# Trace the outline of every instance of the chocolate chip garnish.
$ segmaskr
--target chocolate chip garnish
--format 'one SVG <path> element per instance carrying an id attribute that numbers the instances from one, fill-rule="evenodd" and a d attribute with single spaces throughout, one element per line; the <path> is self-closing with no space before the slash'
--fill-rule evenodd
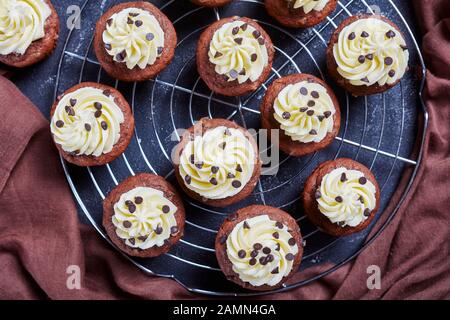
<path id="1" fill-rule="evenodd" d="M 111 44 L 105 44 L 105 49 L 109 51 L 109 50 L 113 49 L 112 48 Z"/>
<path id="2" fill-rule="evenodd" d="M 232 182 L 232 186 L 235 188 L 240 188 L 242 184 L 241 183 L 239 180 L 235 180 Z"/>
<path id="3" fill-rule="evenodd" d="M 258 262 L 257 261 L 255 258 L 253 258 L 249 260 L 249 265 L 253 266 L 254 265 Z"/>
<path id="4" fill-rule="evenodd" d="M 163 232 L 163 229 L 159 224 L 155 230 L 155 233 L 159 235 L 160 234 Z"/>
<path id="5" fill-rule="evenodd" d="M 199 162 L 194 165 L 199 169 L 203 169 L 202 168 L 204 164 L 203 162 Z"/>
<path id="6" fill-rule="evenodd" d="M 364 63 L 366 58 L 365 57 L 364 55 L 360 55 L 358 58 L 358 62 L 362 64 Z"/>
<path id="7" fill-rule="evenodd" d="M 388 65 L 392 65 L 393 61 L 394 60 L 390 57 L 386 57 L 384 60 L 385 64 Z"/>
<path id="8" fill-rule="evenodd" d="M 242 172 L 243 171 L 241 166 L 239 163 L 236 167 L 236 171 L 238 172 Z"/>
<path id="9" fill-rule="evenodd" d="M 246 254 L 247 253 L 243 250 L 239 250 L 238 253 L 238 257 L 242 259 L 245 258 Z"/>
<path id="10" fill-rule="evenodd" d="M 246 73 L 246 71 L 244 67 L 239 73 L 239 75 L 245 75 Z"/>
<path id="11" fill-rule="evenodd" d="M 309 131 L 309 134 L 312 135 L 317 135 L 317 131 L 314 129 L 313 129 Z"/>
<path id="12" fill-rule="evenodd" d="M 233 69 L 229 72 L 230 78 L 235 79 L 238 77 L 238 72 L 235 70 Z"/>
<path id="13" fill-rule="evenodd" d="M 254 249 L 257 250 L 261 250 L 263 246 L 261 246 L 263 245 L 259 243 L 255 243 L 253 246 Z"/>
<path id="14" fill-rule="evenodd" d="M 281 245 L 280 247 L 280 243 L 277 243 L 277 247 L 275 249 L 276 251 L 280 251 Z"/>
<path id="15" fill-rule="evenodd" d="M 94 108 L 98 110 L 101 110 L 102 108 L 102 104 L 99 102 L 94 102 Z"/>
<path id="16" fill-rule="evenodd" d="M 279 237 L 279 233 L 277 232 L 275 232 L 271 235 L 276 239 L 280 238 Z"/>
<path id="17" fill-rule="evenodd" d="M 131 205 L 133 205 L 133 202 L 131 200 L 127 200 L 126 199 L 125 204 L 127 207 Z"/>
<path id="18" fill-rule="evenodd" d="M 133 224 L 129 221 L 125 221 L 124 220 L 123 225 L 125 228 L 130 228 L 132 225 Z"/>
<path id="19" fill-rule="evenodd" d="M 354 40 L 356 37 L 355 33 L 353 32 L 351 32 L 348 37 L 349 40 Z"/>
<path id="20" fill-rule="evenodd" d="M 134 17 L 140 16 L 139 15 L 139 13 L 134 13 L 130 12 L 129 15 L 129 16 Z"/>
<path id="21" fill-rule="evenodd" d="M 252 33 L 252 34 L 255 38 L 259 38 L 261 35 L 261 34 L 258 30 L 254 30 Z"/>
<path id="22" fill-rule="evenodd" d="M 142 26 L 143 22 L 140 20 L 136 20 L 135 23 L 136 27 L 138 27 Z"/>
<path id="23" fill-rule="evenodd" d="M 367 183 L 367 179 L 364 177 L 360 177 L 359 179 L 359 183 L 362 185 L 366 184 Z"/>
<path id="24" fill-rule="evenodd" d="M 258 40 L 257 40 L 259 44 L 260 45 L 264 45 L 265 44 L 265 40 L 262 38 L 258 38 Z"/>
<path id="25" fill-rule="evenodd" d="M 388 74 L 390 77 L 394 77 L 395 75 L 395 70 L 390 70 Z"/>
<path id="26" fill-rule="evenodd" d="M 293 261 L 295 257 L 292 253 L 288 253 L 289 254 L 286 254 L 285 258 L 287 259 L 285 260 L 292 261 Z"/>
<path id="27" fill-rule="evenodd" d="M 107 130 L 108 126 L 108 124 L 104 121 L 102 121 L 101 124 L 101 126 L 103 130 Z"/>
<path id="28" fill-rule="evenodd" d="M 191 154 L 189 158 L 190 163 L 193 164 L 195 163 L 195 155 L 193 154 Z"/>
<path id="29" fill-rule="evenodd" d="M 227 128 L 226 130 L 225 128 L 224 135 L 229 136 L 231 136 L 231 131 Z"/>
<path id="30" fill-rule="evenodd" d="M 171 227 L 170 231 L 171 235 L 177 234 L 179 230 L 177 226 L 172 226 L 174 227 Z"/>
<path id="31" fill-rule="evenodd" d="M 361 196 L 359 196 L 358 200 L 362 203 L 364 204 L 364 198 Z"/>
<path id="32" fill-rule="evenodd" d="M 329 118 L 331 115 L 332 114 L 331 111 L 326 111 L 322 114 L 324 114 L 325 118 Z"/>
<path id="33" fill-rule="evenodd" d="M 309 108 L 310 107 L 311 107 L 315 106 L 315 101 L 311 100 L 309 100 L 307 104 Z"/>
<path id="34" fill-rule="evenodd" d="M 345 172 L 341 174 L 341 176 L 340 181 L 343 182 L 347 181 L 346 173 Z"/>
<path id="35" fill-rule="evenodd" d="M 223 235 L 225 236 L 221 236 L 219 240 L 219 243 L 223 245 L 226 241 L 227 240 L 227 236 Z"/>
<path id="36" fill-rule="evenodd" d="M 283 224 L 281 222 L 277 221 L 275 224 L 276 227 L 280 229 L 283 229 Z"/>
<path id="37" fill-rule="evenodd" d="M 312 97 L 316 99 L 320 98 L 319 97 L 319 93 L 316 91 L 312 91 L 311 94 Z"/>
<path id="38" fill-rule="evenodd" d="M 243 225 L 244 229 L 250 229 L 250 227 L 247 221 L 244 221 Z"/>
<path id="39" fill-rule="evenodd" d="M 158 47 L 157 50 L 157 54 L 160 55 L 162 54 L 164 48 L 162 47 Z"/>
<path id="40" fill-rule="evenodd" d="M 68 115 L 74 115 L 74 109 L 70 106 L 65 106 L 65 110 Z"/>
<path id="41" fill-rule="evenodd" d="M 319 114 L 318 119 L 321 123 L 323 121 L 325 117 L 321 115 L 320 116 Z"/>
<path id="42" fill-rule="evenodd" d="M 224 149 L 225 149 L 226 145 L 226 142 L 223 142 L 219 144 L 219 148 Z"/>
<path id="43" fill-rule="evenodd" d="M 111 18 L 106 21 L 106 22 L 108 26 L 112 26 L 111 25 L 113 21 L 113 19 Z"/>
<path id="44" fill-rule="evenodd" d="M 235 175 L 231 173 L 228 173 L 227 176 L 228 179 L 232 179 L 235 178 Z"/>
<path id="45" fill-rule="evenodd" d="M 369 34 L 365 31 L 364 30 L 361 34 L 361 37 L 365 38 L 369 37 Z"/>
<path id="46" fill-rule="evenodd" d="M 127 24 L 133 24 L 133 20 L 129 17 L 127 19 Z"/>
<path id="47" fill-rule="evenodd" d="M 240 38 L 236 38 L 234 39 L 235 43 L 238 43 L 236 44 L 241 45 L 243 41 L 243 38 L 239 37 Z"/>
<path id="48" fill-rule="evenodd" d="M 123 51 L 119 53 L 116 56 L 116 60 L 120 62 L 124 60 L 126 56 L 126 51 Z"/>
<path id="49" fill-rule="evenodd" d="M 147 240 L 148 236 L 139 236 L 138 239 L 139 240 L 143 242 Z"/>
<path id="50" fill-rule="evenodd" d="M 102 113 L 102 111 L 100 110 L 96 110 L 94 114 L 95 118 L 97 118 L 101 117 Z"/>
<path id="51" fill-rule="evenodd" d="M 400 46 L 404 52 L 405 51 L 408 50 L 408 47 L 405 45 L 400 45 Z"/>
<path id="52" fill-rule="evenodd" d="M 336 202 L 340 203 L 343 202 L 343 198 L 340 196 L 338 196 L 335 198 Z"/>
<path id="53" fill-rule="evenodd" d="M 135 238 L 131 238 L 127 240 L 129 241 L 132 245 L 135 245 Z"/>
<path id="54" fill-rule="evenodd" d="M 259 261 L 261 265 L 265 265 L 269 262 L 267 258 L 267 256 L 265 257 L 261 257 L 260 256 Z"/>
<path id="55" fill-rule="evenodd" d="M 84 128 L 85 126 L 85 130 L 89 132 L 90 130 L 91 132 L 91 125 L 87 123 L 85 123 Z"/>
<path id="56" fill-rule="evenodd" d="M 374 57 L 373 54 L 367 54 L 365 57 L 369 60 L 373 60 Z"/>
<path id="57" fill-rule="evenodd" d="M 321 194 L 320 190 L 316 190 L 315 194 L 315 198 L 317 199 L 321 198 L 322 195 Z"/>
<path id="58" fill-rule="evenodd" d="M 218 183 L 217 179 L 214 177 L 212 178 L 211 178 L 209 182 L 213 185 L 217 185 Z"/>
<path id="59" fill-rule="evenodd" d="M 234 27 L 232 30 L 232 35 L 234 35 L 238 34 L 240 28 L 238 27 Z"/>
<path id="60" fill-rule="evenodd" d="M 256 53 L 252 53 L 254 54 L 251 54 L 250 59 L 251 57 L 251 62 L 255 62 L 257 60 L 258 56 Z"/>
<path id="61" fill-rule="evenodd" d="M 167 205 L 163 205 L 162 208 L 162 212 L 166 214 L 170 212 L 170 207 Z"/>
<path id="62" fill-rule="evenodd" d="M 282 118 L 286 120 L 290 119 L 291 115 L 289 112 L 283 112 L 282 117 Z"/>
<path id="63" fill-rule="evenodd" d="M 290 238 L 288 241 L 288 243 L 290 246 L 294 246 L 296 244 L 296 240 L 294 238 Z"/>
<path id="64" fill-rule="evenodd" d="M 76 105 L 77 101 L 77 99 L 71 99 L 69 100 L 71 107 L 72 105 L 72 107 Z"/>
<path id="65" fill-rule="evenodd" d="M 271 262 L 274 261 L 274 256 L 271 254 L 270 254 L 265 258 L 269 261 L 267 262 Z"/>
<path id="66" fill-rule="evenodd" d="M 299 109 L 300 112 L 304 112 L 308 110 L 308 108 L 307 107 L 303 107 Z"/>
<path id="67" fill-rule="evenodd" d="M 152 33 L 147 33 L 146 36 L 146 40 L 151 41 L 154 39 L 154 34 Z"/>
<path id="68" fill-rule="evenodd" d="M 192 183 L 191 182 L 191 177 L 188 175 L 186 175 L 185 178 L 185 182 L 188 184 Z"/>
<path id="69" fill-rule="evenodd" d="M 218 58 L 222 56 L 223 54 L 221 52 L 217 51 L 214 56 L 214 58 Z"/>
<path id="70" fill-rule="evenodd" d="M 308 91 L 306 87 L 301 87 L 300 90 L 299 90 L 301 94 L 306 96 L 308 93 Z"/>
<path id="71" fill-rule="evenodd" d="M 278 274 L 279 272 L 279 268 L 277 267 L 271 271 L 271 274 Z"/>
<path id="72" fill-rule="evenodd" d="M 363 215 L 364 213 L 364 216 L 368 217 L 370 214 L 371 213 L 369 209 L 367 208 L 365 209 Z"/>
<path id="73" fill-rule="evenodd" d="M 137 204 L 142 204 L 143 202 L 143 198 L 141 196 L 137 196 L 134 198 L 134 202 Z"/>
<path id="74" fill-rule="evenodd" d="M 111 91 L 109 89 L 105 89 L 102 93 L 104 93 L 102 94 L 108 97 L 111 95 Z"/>
<path id="75" fill-rule="evenodd" d="M 128 209 L 130 213 L 134 213 L 136 210 L 136 208 L 135 203 L 134 205 L 133 203 L 129 205 L 128 208 Z"/>
<path id="76" fill-rule="evenodd" d="M 315 112 L 313 111 L 315 110 L 309 110 L 305 113 L 309 116 L 313 116 Z"/>
<path id="77" fill-rule="evenodd" d="M 62 128 L 64 125 L 64 121 L 60 120 L 57 120 L 55 124 L 57 126 L 55 127 Z"/>
<path id="78" fill-rule="evenodd" d="M 259 251 L 258 253 L 258 250 L 254 249 L 256 250 L 252 250 L 250 254 L 251 257 L 254 258 L 258 255 Z"/>
<path id="79" fill-rule="evenodd" d="M 366 77 L 365 77 L 360 80 L 363 82 L 369 83 L 369 79 Z"/>
<path id="80" fill-rule="evenodd" d="M 211 171 L 214 175 L 215 174 L 219 171 L 219 167 L 215 166 L 213 166 L 211 167 Z"/>
<path id="81" fill-rule="evenodd" d="M 265 254 L 269 254 L 271 251 L 271 249 L 267 247 L 264 247 L 262 250 L 263 253 Z"/>
<path id="82" fill-rule="evenodd" d="M 389 30 L 386 34 L 386 37 L 389 38 L 394 38 L 396 34 L 395 33 L 393 30 Z"/>

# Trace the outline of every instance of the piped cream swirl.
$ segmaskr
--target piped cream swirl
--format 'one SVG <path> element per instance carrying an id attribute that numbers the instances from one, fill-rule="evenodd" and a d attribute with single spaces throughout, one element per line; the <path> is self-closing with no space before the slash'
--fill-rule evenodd
<path id="1" fill-rule="evenodd" d="M 242 281 L 247 282 L 254 286 L 268 285 L 272 286 L 276 285 L 286 276 L 292 271 L 294 260 L 299 251 L 298 245 L 295 240 L 289 232 L 287 226 L 282 223 L 271 220 L 268 215 L 261 215 L 239 222 L 233 229 L 226 241 L 227 249 L 227 255 L 232 264 L 233 271 L 237 273 Z"/>
<path id="2" fill-rule="evenodd" d="M 214 34 L 210 44 L 209 53 L 209 61 L 215 66 L 215 70 L 218 74 L 227 76 L 229 82 L 236 80 L 241 84 L 249 80 L 253 82 L 259 78 L 268 64 L 269 59 L 268 52 L 265 41 L 260 32 L 250 25 L 242 21 L 238 20 L 223 24 Z"/>
<path id="3" fill-rule="evenodd" d="M 127 8 L 114 14 L 107 21 L 106 28 L 102 36 L 106 51 L 112 56 L 114 61 L 126 63 L 127 69 L 132 69 L 137 66 L 142 69 L 154 64 L 157 58 L 161 56 L 164 45 L 164 32 L 155 16 L 147 11 L 137 8 Z"/>
<path id="4" fill-rule="evenodd" d="M 0 55 L 7 55 L 13 53 L 23 55 L 29 47 L 33 41 L 39 40 L 45 36 L 45 23 L 47 19 L 51 14 L 51 8 L 42 0 L 0 0 Z"/>
<path id="5" fill-rule="evenodd" d="M 247 138 L 240 130 L 223 126 L 221 126 L 208 130 L 201 135 L 195 136 L 194 140 L 187 143 L 180 156 L 179 172 L 187 188 L 208 199 L 221 199 L 233 196 L 237 194 L 242 190 L 252 177 L 255 164 L 255 151 L 253 146 Z"/>
<path id="6" fill-rule="evenodd" d="M 116 103 L 113 96 L 100 89 L 91 87 L 84 87 L 64 95 L 58 103 L 52 118 L 50 126 L 55 142 L 60 145 L 64 151 L 74 153 L 77 155 L 88 155 L 99 156 L 110 152 L 118 141 L 120 137 L 120 124 L 124 122 L 124 116 L 122 111 Z"/>
<path id="7" fill-rule="evenodd" d="M 329 1 L 330 0 L 286 0 L 291 3 L 292 3 L 292 6 L 294 9 L 303 8 L 305 15 L 313 10 L 318 11 L 322 11 L 325 7 Z"/>
<path id="8" fill-rule="evenodd" d="M 280 91 L 274 103 L 274 117 L 280 125 L 280 127 L 286 135 L 290 136 L 293 141 L 297 141 L 305 143 L 322 141 L 330 131 L 332 132 L 334 124 L 334 115 L 336 111 L 332 100 L 325 87 L 317 83 L 302 81 L 297 83 L 288 85 Z"/>
<path id="9" fill-rule="evenodd" d="M 352 85 L 359 86 L 370 86 L 376 84 L 382 86 L 386 84 L 390 85 L 401 79 L 407 70 L 409 55 L 404 38 L 395 28 L 383 20 L 375 18 L 361 18 L 348 25 L 340 32 L 338 40 L 333 49 L 334 58 L 338 66 L 337 70 L 342 77 L 348 80 Z"/>
<path id="10" fill-rule="evenodd" d="M 114 204 L 114 214 L 112 217 L 112 221 L 116 229 L 117 236 L 125 241 L 125 244 L 133 248 L 146 249 L 156 246 L 160 247 L 164 245 L 166 240 L 170 238 L 171 234 L 178 232 L 175 216 L 177 208 L 170 200 L 165 197 L 163 191 L 148 187 L 137 187 L 123 194 L 122 194 L 118 202 Z"/>
<path id="11" fill-rule="evenodd" d="M 322 180 L 319 190 L 316 196 L 320 212 L 326 216 L 332 223 L 336 223 L 343 227 L 344 226 L 354 227 L 365 221 L 376 206 L 376 188 L 373 183 L 366 178 L 363 173 L 357 170 L 350 170 L 343 167 L 340 167 L 325 175 Z"/>

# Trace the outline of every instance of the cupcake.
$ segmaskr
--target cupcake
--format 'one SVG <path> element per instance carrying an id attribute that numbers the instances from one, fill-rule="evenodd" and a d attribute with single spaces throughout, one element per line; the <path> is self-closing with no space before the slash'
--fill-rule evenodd
<path id="1" fill-rule="evenodd" d="M 201 6 L 212 7 L 217 7 L 225 5 L 232 2 L 234 0 L 191 0 L 193 3 Z"/>
<path id="2" fill-rule="evenodd" d="M 302 156 L 324 148 L 331 144 L 339 131 L 340 125 L 340 110 L 338 101 L 331 88 L 323 81 L 311 75 L 305 74 L 294 74 L 275 80 L 268 88 L 261 105 L 261 119 L 262 127 L 269 130 L 268 137 L 272 137 L 271 130 L 279 130 L 279 137 L 278 146 L 284 152 L 293 156 Z"/>
<path id="3" fill-rule="evenodd" d="M 110 76 L 125 81 L 144 81 L 152 78 L 162 71 L 172 60 L 177 42 L 176 32 L 171 22 L 160 10 L 150 3 L 141 1 L 119 4 L 109 9 L 100 19 L 97 23 L 95 34 L 94 45 L 96 56 L 101 65 Z"/>
<path id="4" fill-rule="evenodd" d="M 336 9 L 337 4 L 337 0 L 265 0 L 265 5 L 268 13 L 281 24 L 287 27 L 300 28 L 306 28 L 314 26 L 322 21 Z"/>
<path id="5" fill-rule="evenodd" d="M 142 173 L 127 179 L 114 188 L 103 202 L 103 225 L 111 241 L 121 250 L 129 255 L 139 257 L 154 257 L 169 251 L 170 247 L 179 241 L 183 235 L 185 220 L 185 213 L 183 203 L 172 185 L 160 176 L 146 173 Z"/>
<path id="6" fill-rule="evenodd" d="M 51 118 L 50 125 L 52 136 L 56 146 L 63 158 L 69 162 L 79 166 L 96 166 L 105 164 L 112 161 L 124 152 L 132 138 L 134 127 L 134 119 L 129 106 L 124 97 L 115 89 L 102 84 L 86 82 L 73 87 L 58 97 L 51 109 Z"/>
<path id="7" fill-rule="evenodd" d="M 361 96 L 379 93 L 383 92 L 393 87 L 401 80 L 408 68 L 409 52 L 403 35 L 398 27 L 391 21 L 384 17 L 376 15 L 358 15 L 346 19 L 334 32 L 327 49 L 327 66 L 330 74 L 338 84 L 355 96 Z"/>
<path id="8" fill-rule="evenodd" d="M 2 0 L 0 6 L 0 62 L 13 67 L 26 67 L 34 64 L 42 60 L 50 54 L 56 46 L 59 32 L 59 19 L 57 13 L 50 0 Z"/>
<path id="9" fill-rule="evenodd" d="M 258 149 L 255 140 L 247 130 L 230 121 L 223 119 L 211 119 L 203 118 L 183 134 L 175 151 L 174 166 L 176 177 L 183 190 L 191 197 L 205 204 L 217 207 L 224 207 L 240 201 L 250 195 L 257 183 L 260 175 L 261 165 Z"/>
<path id="10" fill-rule="evenodd" d="M 303 248 L 300 230 L 295 220 L 287 213 L 274 207 L 259 205 L 253 205 L 241 209 L 226 219 L 218 231 L 215 243 L 216 256 L 220 267 L 227 279 L 247 289 L 256 290 L 270 290 L 282 286 L 297 270 L 302 258 Z"/>
<path id="11" fill-rule="evenodd" d="M 334 236 L 341 236 L 350 234 L 361 231 L 368 226 L 375 216 L 380 204 L 380 189 L 374 176 L 368 168 L 361 164 L 353 160 L 344 158 L 328 161 L 318 166 L 306 181 L 303 193 L 303 199 L 304 209 L 309 219 L 323 231 Z"/>
<path id="12" fill-rule="evenodd" d="M 234 16 L 217 21 L 211 25 L 204 31 L 200 37 L 197 48 L 197 65 L 199 74 L 203 80 L 211 90 L 217 93 L 228 96 L 239 96 L 256 90 L 268 77 L 270 73 L 274 54 L 274 48 L 269 36 L 254 20 L 247 18 Z"/>

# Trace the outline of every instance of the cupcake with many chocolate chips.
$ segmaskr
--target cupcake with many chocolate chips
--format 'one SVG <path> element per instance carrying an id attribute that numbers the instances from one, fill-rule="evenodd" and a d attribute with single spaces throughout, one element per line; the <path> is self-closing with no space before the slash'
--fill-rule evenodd
<path id="1" fill-rule="evenodd" d="M 384 17 L 376 15 L 360 15 L 348 18 L 337 28 L 331 38 L 327 51 L 327 66 L 330 74 L 338 84 L 356 96 L 368 95 L 383 92 L 393 87 L 401 80 L 408 68 L 409 52 L 403 35 L 398 27 L 391 21 Z"/>
<path id="2" fill-rule="evenodd" d="M 286 153 L 293 156 L 300 156 L 311 153 L 324 148 L 331 144 L 339 131 L 340 125 L 340 110 L 338 101 L 331 88 L 323 81 L 311 75 L 305 74 L 294 74 L 275 80 L 267 90 L 261 106 L 261 117 L 262 127 L 269 130 L 268 137 L 272 137 L 271 130 L 279 130 L 279 148 Z"/>
<path id="3" fill-rule="evenodd" d="M 267 33 L 252 19 L 242 17 L 231 17 L 220 20 L 214 23 L 205 30 L 200 37 L 197 49 L 197 65 L 199 74 L 210 89 L 215 92 L 229 96 L 239 96 L 256 90 L 267 78 L 270 73 L 274 54 L 274 50 L 273 45 Z"/>
<path id="4" fill-rule="evenodd" d="M 52 106 L 50 126 L 54 142 L 60 153 L 67 161 L 80 166 L 91 166 L 102 165 L 112 161 L 125 151 L 132 137 L 134 128 L 134 119 L 129 106 L 124 97 L 115 89 L 102 84 L 85 82 L 72 87 L 59 97 Z"/>
<path id="5" fill-rule="evenodd" d="M 216 256 L 221 269 L 228 280 L 232 281 L 245 288 L 253 290 L 268 290 L 280 287 L 296 272 L 301 261 L 303 250 L 302 240 L 299 227 L 294 219 L 287 213 L 274 207 L 259 205 L 253 205 L 239 210 L 227 218 L 218 231 L 215 243 Z"/>
<path id="6" fill-rule="evenodd" d="M 239 201 L 250 195 L 257 183 L 260 175 L 261 165 L 258 149 L 255 141 L 249 132 L 235 123 L 224 119 L 211 119 L 203 118 L 184 133 L 176 150 L 174 162 L 175 168 L 175 173 L 180 185 L 189 196 L 199 201 L 212 206 L 224 207 Z"/>
<path id="7" fill-rule="evenodd" d="M 108 10 L 97 23 L 94 44 L 96 56 L 105 71 L 113 77 L 125 81 L 143 81 L 154 77 L 168 65 L 173 58 L 177 39 L 175 30 L 169 19 L 158 9 L 150 3 L 141 1 L 118 4 Z"/>
<path id="8" fill-rule="evenodd" d="M 217 7 L 225 5 L 232 2 L 234 0 L 191 0 L 193 3 L 201 6 L 212 7 Z"/>
<path id="9" fill-rule="evenodd" d="M 15 67 L 27 67 L 40 61 L 50 54 L 56 46 L 59 32 L 59 19 L 57 13 L 50 0 L 2 0 L 0 3 L 0 62 Z"/>
<path id="10" fill-rule="evenodd" d="M 380 189 L 374 176 L 368 168 L 361 164 L 350 159 L 341 158 L 335 160 L 327 161 L 319 166 L 306 181 L 303 194 L 304 209 L 309 219 L 321 229 L 325 232 L 335 236 L 341 236 L 350 234 L 361 231 L 368 226 L 375 216 L 380 204 Z"/>
<path id="11" fill-rule="evenodd" d="M 114 188 L 103 203 L 103 225 L 109 237 L 118 248 L 131 256 L 144 257 L 154 257 L 166 252 L 182 237 L 185 223 L 185 213 L 182 201 L 173 187 L 164 178 L 152 174 L 142 173 L 127 179 Z"/>
<path id="12" fill-rule="evenodd" d="M 322 21 L 336 9 L 337 4 L 337 0 L 265 0 L 265 5 L 269 14 L 284 26 L 296 28 L 306 28 L 314 26 Z"/>

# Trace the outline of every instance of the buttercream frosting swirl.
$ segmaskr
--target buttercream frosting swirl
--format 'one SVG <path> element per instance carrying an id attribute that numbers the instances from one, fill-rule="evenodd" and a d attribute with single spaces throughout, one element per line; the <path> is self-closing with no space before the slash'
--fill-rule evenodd
<path id="1" fill-rule="evenodd" d="M 346 226 L 354 227 L 365 221 L 376 206 L 376 188 L 372 182 L 365 177 L 363 173 L 357 170 L 351 170 L 341 167 L 332 171 L 324 176 L 316 196 L 320 212 L 326 216 L 332 223 L 336 223 L 343 227 Z"/>
<path id="2" fill-rule="evenodd" d="M 137 8 L 127 8 L 114 14 L 107 20 L 106 27 L 102 36 L 106 51 L 112 56 L 114 61 L 125 63 L 128 69 L 132 69 L 137 66 L 142 69 L 154 64 L 157 58 L 161 56 L 164 46 L 164 32 L 155 16 L 148 11 Z"/>
<path id="3" fill-rule="evenodd" d="M 294 84 L 289 84 L 280 91 L 274 103 L 274 117 L 280 125 L 280 127 L 293 141 L 297 141 L 305 143 L 322 141 L 330 131 L 332 132 L 334 124 L 333 118 L 336 111 L 332 100 L 325 87 L 317 83 L 305 81 L 301 81 Z"/>
<path id="4" fill-rule="evenodd" d="M 228 258 L 231 262 L 233 271 L 237 273 L 242 281 L 247 282 L 254 286 L 268 285 L 272 286 L 276 285 L 286 276 L 292 271 L 294 260 L 299 251 L 298 245 L 295 240 L 289 232 L 287 226 L 280 222 L 273 221 L 268 215 L 260 215 L 242 221 L 235 226 L 226 241 L 226 250 Z"/>
<path id="5" fill-rule="evenodd" d="M 114 214 L 112 217 L 112 222 L 116 228 L 116 232 L 117 236 L 125 241 L 125 244 L 133 248 L 146 249 L 157 246 L 159 247 L 164 245 L 166 240 L 170 238 L 171 234 L 174 234 L 178 232 L 175 216 L 177 208 L 170 200 L 165 197 L 163 191 L 148 187 L 137 187 L 123 194 L 122 194 L 118 202 L 114 204 Z"/>
<path id="6" fill-rule="evenodd" d="M 113 96 L 107 91 L 92 87 L 82 87 L 63 96 L 58 103 L 51 121 L 51 129 L 55 142 L 60 145 L 64 151 L 80 155 L 86 155 L 99 156 L 110 152 L 118 141 L 120 137 L 120 124 L 124 122 L 124 116 L 122 111 L 115 101 Z"/>
<path id="7" fill-rule="evenodd" d="M 386 84 L 390 85 L 401 79 L 407 70 L 409 55 L 404 38 L 395 28 L 383 20 L 375 18 L 361 18 L 348 25 L 340 32 L 338 40 L 333 49 L 333 55 L 338 67 L 337 70 L 339 74 L 350 82 L 353 86 L 370 86 L 376 84 L 382 86 Z"/>
<path id="8" fill-rule="evenodd" d="M 203 135 L 196 135 L 194 139 L 188 142 L 184 148 L 180 156 L 179 172 L 187 188 L 208 199 L 221 199 L 233 196 L 242 190 L 252 177 L 255 164 L 255 151 L 253 146 L 244 134 L 238 129 L 221 126 L 204 131 Z"/>
<path id="9" fill-rule="evenodd" d="M 229 82 L 237 80 L 240 84 L 249 80 L 253 82 L 259 78 L 268 64 L 269 59 L 268 52 L 265 41 L 260 32 L 251 25 L 243 21 L 237 20 L 232 22 L 226 23 L 216 30 L 212 38 L 208 54 L 209 60 L 215 67 L 216 73 L 227 76 Z"/>
<path id="10" fill-rule="evenodd" d="M 312 10 L 319 11 L 323 10 L 329 1 L 330 0 L 286 0 L 291 3 L 294 9 L 303 8 L 305 14 L 306 14 L 312 11 Z"/>
<path id="11" fill-rule="evenodd" d="M 45 23 L 47 19 L 51 14 L 51 8 L 42 0 L 0 0 L 0 55 L 7 55 L 13 53 L 23 55 L 29 47 L 33 41 L 39 40 L 45 36 Z"/>

